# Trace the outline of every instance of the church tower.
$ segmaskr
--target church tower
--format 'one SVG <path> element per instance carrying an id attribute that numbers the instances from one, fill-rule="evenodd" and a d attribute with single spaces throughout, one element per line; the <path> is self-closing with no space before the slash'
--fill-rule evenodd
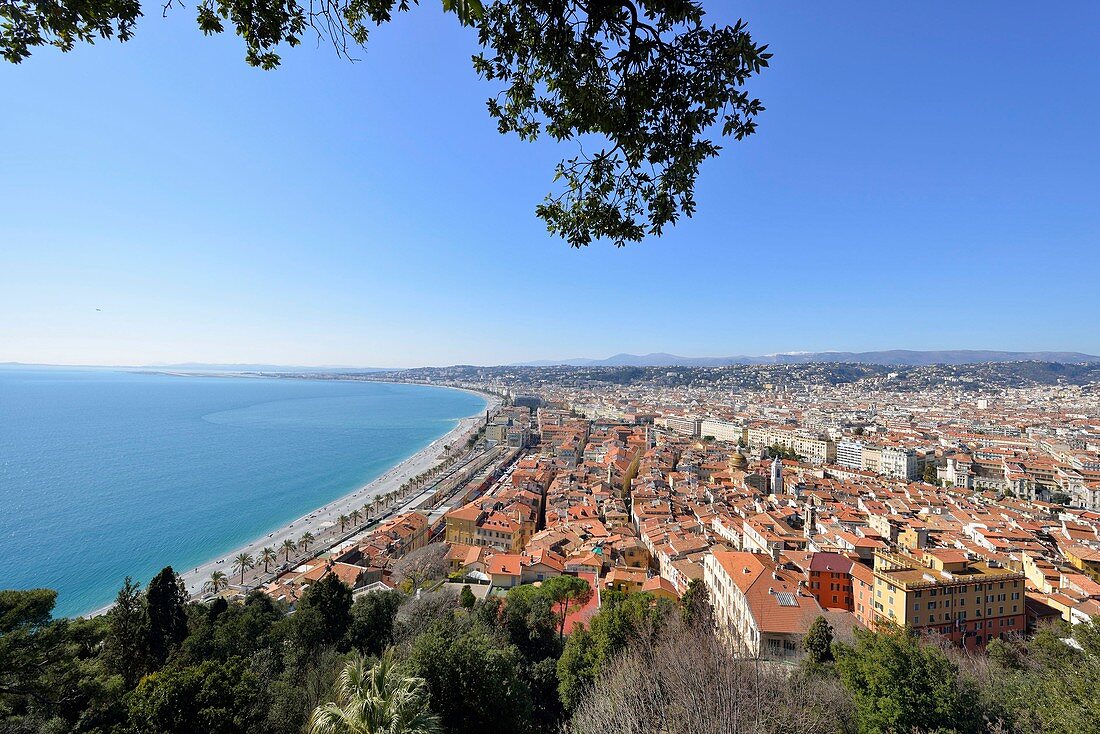
<path id="1" fill-rule="evenodd" d="M 783 491 L 782 463 L 780 457 L 776 456 L 773 461 L 771 468 L 771 493 L 777 496 L 782 495 Z"/>

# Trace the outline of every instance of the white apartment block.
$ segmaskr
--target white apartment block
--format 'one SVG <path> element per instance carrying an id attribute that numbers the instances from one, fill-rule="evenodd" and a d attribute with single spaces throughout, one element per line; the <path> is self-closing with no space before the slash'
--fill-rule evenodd
<path id="1" fill-rule="evenodd" d="M 683 435 L 695 437 L 700 435 L 700 420 L 681 416 L 664 416 L 662 420 L 664 427 L 673 432 Z"/>
<path id="2" fill-rule="evenodd" d="M 729 421 L 713 419 L 703 419 L 700 424 L 699 429 L 699 435 L 704 437 L 709 436 L 713 436 L 715 440 L 735 443 L 744 438 L 744 428 L 739 424 Z"/>
<path id="3" fill-rule="evenodd" d="M 856 441 L 846 441 L 839 441 L 836 446 L 836 464 L 849 468 L 856 469 L 863 469 L 863 443 Z"/>
<path id="4" fill-rule="evenodd" d="M 880 462 L 880 474 L 900 479 L 913 480 L 920 477 L 920 458 L 914 449 L 888 446 L 882 448 Z"/>

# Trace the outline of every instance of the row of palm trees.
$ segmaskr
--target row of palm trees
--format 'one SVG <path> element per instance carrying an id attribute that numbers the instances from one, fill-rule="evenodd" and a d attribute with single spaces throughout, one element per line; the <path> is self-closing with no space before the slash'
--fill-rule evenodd
<path id="1" fill-rule="evenodd" d="M 269 546 L 262 549 L 257 558 L 246 552 L 239 553 L 232 561 L 232 568 L 235 573 L 240 573 L 240 586 L 244 584 L 245 573 L 258 565 L 262 565 L 265 573 L 269 572 L 270 566 L 278 561 L 279 551 L 283 551 L 285 560 L 288 564 L 292 553 L 299 551 L 308 552 L 309 547 L 315 542 L 315 536 L 307 530 L 297 542 L 288 538 L 283 541 L 278 550 Z M 229 578 L 226 573 L 220 570 L 214 570 L 203 586 L 204 591 L 216 594 L 228 588 L 229 584 Z"/>

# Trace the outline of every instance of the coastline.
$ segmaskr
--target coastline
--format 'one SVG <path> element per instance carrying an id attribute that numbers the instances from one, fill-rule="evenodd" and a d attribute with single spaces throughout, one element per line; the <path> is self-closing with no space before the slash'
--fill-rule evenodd
<path id="1" fill-rule="evenodd" d="M 225 552 L 188 570 L 175 569 L 184 582 L 188 594 L 193 598 L 201 594 L 203 586 L 213 571 L 223 571 L 234 586 L 233 558 L 242 553 L 248 553 L 256 559 L 258 568 L 259 554 L 265 546 L 277 549 L 285 539 L 296 541 L 307 531 L 317 537 L 316 545 L 309 549 L 309 556 L 314 556 L 342 542 L 344 536 L 321 539 L 321 534 L 336 526 L 339 516 L 361 508 L 373 498 L 397 490 L 403 482 L 428 470 L 441 461 L 445 453 L 444 447 L 474 430 L 483 420 L 486 411 L 492 412 L 500 406 L 501 400 L 498 396 L 465 388 L 441 385 L 430 386 L 473 393 L 484 399 L 487 403 L 479 412 L 459 419 L 452 429 L 415 453 L 396 464 L 371 481 L 291 521 L 268 534 Z M 104 614 L 113 606 L 113 602 L 104 607 L 78 616 L 91 617 Z M 283 561 L 281 551 L 276 566 Z"/>

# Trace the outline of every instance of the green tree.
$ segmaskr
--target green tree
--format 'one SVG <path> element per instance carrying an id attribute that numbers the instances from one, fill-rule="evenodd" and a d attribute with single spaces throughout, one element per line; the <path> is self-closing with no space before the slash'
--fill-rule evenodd
<path id="1" fill-rule="evenodd" d="M 367 655 L 378 655 L 393 642 L 396 615 L 403 599 L 403 595 L 395 589 L 364 594 L 355 600 L 351 608 L 351 619 L 347 634 L 351 647 Z"/>
<path id="2" fill-rule="evenodd" d="M 983 693 L 997 717 L 1008 722 L 1014 731 L 1041 731 L 1045 734 L 1070 734 L 1100 731 L 1100 699 L 1095 695 L 1100 683 L 1100 622 L 1092 621 L 1067 628 L 1061 625 L 1041 627 L 1030 640 L 990 641 L 986 649 L 994 669 L 986 680 Z"/>
<path id="3" fill-rule="evenodd" d="M 138 585 L 128 576 L 116 597 L 115 603 L 107 615 L 109 631 L 105 641 L 104 658 L 109 670 L 121 676 L 127 689 L 132 689 L 146 670 L 149 633 L 149 618 Z"/>
<path id="4" fill-rule="evenodd" d="M 211 573 L 209 578 L 203 585 L 203 590 L 215 594 L 229 587 L 229 581 L 227 575 L 222 571 L 216 570 Z"/>
<path id="5" fill-rule="evenodd" d="M 313 534 L 307 531 L 300 538 L 297 543 L 297 546 L 305 552 L 308 552 L 309 546 L 314 542 L 315 538 Z"/>
<path id="6" fill-rule="evenodd" d="M 713 611 L 706 586 L 701 579 L 693 579 L 689 584 L 680 601 L 681 617 L 685 624 L 691 627 L 708 630 L 713 629 Z"/>
<path id="7" fill-rule="evenodd" d="M 244 586 L 244 576 L 246 571 L 255 567 L 255 560 L 251 554 L 243 552 L 235 557 L 233 561 L 233 568 L 240 573 L 240 584 Z"/>
<path id="8" fill-rule="evenodd" d="M 823 616 L 818 616 L 810 626 L 803 640 L 802 645 L 808 659 L 814 663 L 820 665 L 833 660 L 832 646 L 833 636 L 833 628 Z"/>
<path id="9" fill-rule="evenodd" d="M 924 467 L 922 478 L 925 483 L 936 485 L 938 482 L 938 478 L 936 469 L 936 465 L 934 461 L 928 461 Z"/>
<path id="10" fill-rule="evenodd" d="M 297 544 L 292 539 L 288 538 L 283 540 L 280 546 L 280 550 L 284 552 L 284 561 L 289 564 L 289 559 L 290 553 L 295 551 L 297 548 Z"/>
<path id="11" fill-rule="evenodd" d="M 443 622 L 415 639 L 408 662 L 411 673 L 426 680 L 431 694 L 432 707 L 440 716 L 444 730 L 450 734 L 481 734 L 488 732 L 507 734 L 526 731 L 531 711 L 530 693 L 519 675 L 523 658 L 518 650 L 477 623 L 461 627 Z"/>
<path id="12" fill-rule="evenodd" d="M 0 714 L 3 714 L 2 698 L 29 698 L 41 701 L 53 700 L 54 695 L 45 684 L 44 674 L 48 668 L 59 663 L 67 655 L 64 625 L 52 622 L 52 612 L 56 599 L 56 592 L 44 589 L 26 591 L 0 590 Z"/>
<path id="13" fill-rule="evenodd" d="M 162 667 L 171 653 L 183 641 L 187 634 L 187 620 L 185 608 L 188 601 L 188 596 L 182 580 L 170 566 L 164 568 L 150 582 L 146 591 L 146 603 L 149 627 L 148 652 L 152 669 L 158 669 Z"/>
<path id="14" fill-rule="evenodd" d="M 258 718 L 255 702 L 257 682 L 244 663 L 237 661 L 221 662 L 207 661 L 196 666 L 169 668 L 145 677 L 130 696 L 128 701 L 131 727 L 136 734 L 242 734 L 253 729 Z"/>
<path id="15" fill-rule="evenodd" d="M 398 668 L 391 653 L 387 652 L 372 668 L 362 656 L 349 661 L 340 674 L 336 684 L 337 701 L 323 704 L 313 711 L 309 725 L 309 734 L 434 734 L 440 731 L 439 718 L 431 712 L 426 682 L 421 678 L 405 675 Z"/>
<path id="16" fill-rule="evenodd" d="M 352 589 L 330 572 L 317 582 L 309 586 L 298 603 L 293 619 L 296 639 L 303 649 L 311 650 L 328 645 L 337 645 L 343 641 L 351 623 Z"/>
<path id="17" fill-rule="evenodd" d="M 864 733 L 926 731 L 972 731 L 977 713 L 975 692 L 960 676 L 958 667 L 939 649 L 923 642 L 914 634 L 900 629 L 889 632 L 870 633 L 857 630 L 854 645 L 836 644 L 834 653 L 840 679 L 853 696 L 860 731 Z"/>
<path id="18" fill-rule="evenodd" d="M 564 630 L 567 616 L 571 611 L 583 607 L 591 598 L 593 590 L 587 581 L 579 577 L 568 575 L 562 575 L 545 580 L 541 588 L 548 594 L 554 606 L 559 636 L 559 640 L 564 639 Z"/>
<path id="19" fill-rule="evenodd" d="M 277 553 L 273 547 L 264 547 L 260 554 L 260 561 L 263 565 L 265 574 L 269 572 L 269 566 L 277 561 Z"/>
<path id="20" fill-rule="evenodd" d="M 637 593 L 626 595 L 619 592 L 610 592 L 603 597 L 603 608 L 591 620 L 589 629 L 575 629 L 568 639 L 558 663 L 559 693 L 563 704 L 568 711 L 577 704 L 582 693 L 598 676 L 608 661 L 634 639 L 648 639 L 659 632 L 667 618 L 675 609 L 668 601 L 656 600 L 649 594 Z"/>
<path id="21" fill-rule="evenodd" d="M 476 598 L 469 584 L 467 584 L 462 587 L 460 594 L 460 606 L 466 609 L 472 609 L 476 603 Z"/>
<path id="22" fill-rule="evenodd" d="M 347 525 L 351 522 L 351 518 L 347 514 L 342 514 L 338 517 L 338 521 L 340 526 L 340 533 L 343 534 Z"/>
<path id="23" fill-rule="evenodd" d="M 596 140 L 556 166 L 554 180 L 562 187 L 535 209 L 550 230 L 577 248 L 601 238 L 619 245 L 656 235 L 695 211 L 694 187 L 701 163 L 719 154 L 718 137 L 743 138 L 754 133 L 762 104 L 745 90 L 746 83 L 770 64 L 766 46 L 755 43 L 742 20 L 729 27 L 708 23 L 702 3 L 685 0 L 623 0 L 605 3 L 588 0 L 442 0 L 444 9 L 454 12 L 462 23 L 475 26 L 482 51 L 473 58 L 475 72 L 500 88 L 486 103 L 499 131 L 529 142 L 545 135 L 556 141 Z M 245 41 L 247 63 L 267 69 L 277 67 L 284 46 L 297 46 L 311 27 L 346 57 L 367 40 L 370 26 L 387 22 L 417 0 L 340 0 L 316 5 L 295 0 L 203 0 L 196 6 L 199 29 L 207 35 L 232 30 Z M 0 3 L 0 54 L 18 64 L 37 47 L 49 44 L 66 51 L 78 43 L 103 38 L 129 39 L 142 12 L 140 0 L 60 0 L 56 3 L 22 1 Z"/>
<path id="24" fill-rule="evenodd" d="M 527 660 L 540 660 L 549 656 L 556 657 L 560 649 L 557 632 L 557 623 L 554 612 L 554 602 L 552 596 L 545 589 L 530 584 L 513 587 L 509 590 L 505 602 L 499 612 L 499 622 L 507 634 L 509 639 Z"/>

